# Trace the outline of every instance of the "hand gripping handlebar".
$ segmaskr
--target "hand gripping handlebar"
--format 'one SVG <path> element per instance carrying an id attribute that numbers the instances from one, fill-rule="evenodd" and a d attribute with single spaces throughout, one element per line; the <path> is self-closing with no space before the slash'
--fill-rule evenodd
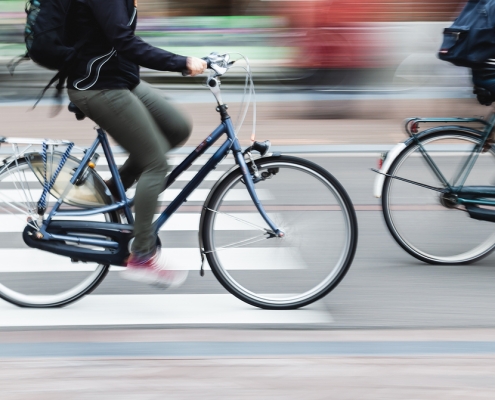
<path id="1" fill-rule="evenodd" d="M 212 52 L 207 56 L 202 58 L 202 60 L 206 61 L 207 65 L 207 69 L 213 70 L 215 73 L 214 75 L 215 77 L 224 75 L 228 70 L 236 61 L 230 61 L 230 55 L 228 54 L 219 55 L 218 53 Z M 189 75 L 188 69 L 181 72 L 184 77 Z"/>
<path id="2" fill-rule="evenodd" d="M 207 62 L 207 68 L 213 70 L 216 74 L 213 76 L 221 76 L 225 74 L 228 70 L 234 63 L 236 61 L 230 61 L 230 54 L 225 54 L 221 55 L 215 52 L 211 52 L 208 56 L 201 58 Z"/>

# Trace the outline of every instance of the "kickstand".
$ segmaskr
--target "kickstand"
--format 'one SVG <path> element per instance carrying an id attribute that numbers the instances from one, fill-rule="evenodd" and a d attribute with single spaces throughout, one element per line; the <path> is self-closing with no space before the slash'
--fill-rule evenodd
<path id="1" fill-rule="evenodd" d="M 200 276 L 203 277 L 204 275 L 204 270 L 205 256 L 203 250 L 201 250 L 201 259 Z"/>

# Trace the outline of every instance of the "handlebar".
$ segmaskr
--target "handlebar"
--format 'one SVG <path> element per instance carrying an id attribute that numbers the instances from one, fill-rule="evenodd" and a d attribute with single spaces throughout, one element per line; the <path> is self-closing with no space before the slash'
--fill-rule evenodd
<path id="1" fill-rule="evenodd" d="M 226 73 L 229 69 L 236 61 L 230 61 L 230 54 L 225 54 L 221 55 L 215 52 L 211 52 L 208 56 L 201 58 L 207 62 L 207 68 L 214 71 L 216 76 L 221 76 Z"/>
<path id="2" fill-rule="evenodd" d="M 208 56 L 200 58 L 205 61 L 206 61 L 207 65 L 207 69 L 214 71 L 214 76 L 216 77 L 224 75 L 228 70 L 236 61 L 230 61 L 230 54 L 225 54 L 221 55 L 215 52 L 211 52 Z M 187 70 L 182 72 L 183 77 L 189 75 Z"/>

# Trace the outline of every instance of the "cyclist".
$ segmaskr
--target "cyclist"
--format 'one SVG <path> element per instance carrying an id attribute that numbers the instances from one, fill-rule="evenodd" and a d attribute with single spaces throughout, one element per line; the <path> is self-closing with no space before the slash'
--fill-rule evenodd
<path id="1" fill-rule="evenodd" d="M 166 258 L 161 255 L 152 223 L 159 195 L 163 190 L 168 167 L 166 157 L 168 151 L 186 141 L 190 134 L 192 126 L 189 119 L 146 83 L 140 80 L 139 66 L 165 71 L 187 72 L 191 77 L 203 73 L 206 68 L 206 62 L 198 58 L 181 56 L 152 46 L 135 35 L 137 15 L 137 0 L 76 0 L 70 35 L 79 54 L 68 77 L 68 92 L 70 100 L 129 152 L 129 157 L 120 169 L 121 180 L 126 190 L 139 178 L 135 195 L 135 237 L 126 269 L 122 275 L 128 279 L 165 286 L 178 286 L 187 278 L 187 271 L 174 271 Z M 118 196 L 113 181 L 109 181 L 108 186 L 114 196 Z"/>

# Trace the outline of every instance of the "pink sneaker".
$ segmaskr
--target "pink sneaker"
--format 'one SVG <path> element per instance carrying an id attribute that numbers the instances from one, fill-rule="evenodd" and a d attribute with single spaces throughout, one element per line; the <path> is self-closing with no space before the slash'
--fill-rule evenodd
<path id="1" fill-rule="evenodd" d="M 158 248 L 153 256 L 147 260 L 140 260 L 132 254 L 130 256 L 125 270 L 121 272 L 121 276 L 126 279 L 168 288 L 175 288 L 181 286 L 185 281 L 188 275 L 188 271 L 170 269 L 168 261 L 161 252 Z"/>

